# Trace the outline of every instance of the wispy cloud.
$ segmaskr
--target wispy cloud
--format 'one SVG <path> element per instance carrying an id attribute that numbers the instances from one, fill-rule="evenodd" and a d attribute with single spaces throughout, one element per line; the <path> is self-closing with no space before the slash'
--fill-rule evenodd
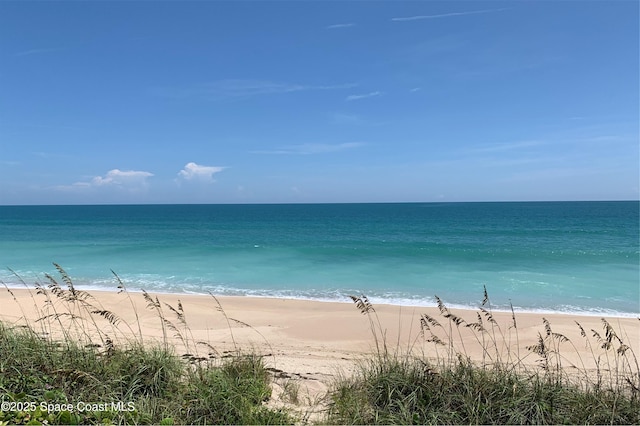
<path id="1" fill-rule="evenodd" d="M 344 28 L 353 27 L 357 24 L 353 23 L 342 23 L 338 24 L 335 24 L 324 27 L 327 29 L 335 29 Z"/>
<path id="2" fill-rule="evenodd" d="M 39 48 L 35 49 L 31 49 L 24 51 L 18 52 L 13 55 L 15 57 L 27 56 L 40 54 L 63 50 L 63 48 Z"/>
<path id="3" fill-rule="evenodd" d="M 346 101 L 351 101 L 374 97 L 382 95 L 382 92 L 376 91 L 365 94 L 351 95 L 350 95 L 345 98 Z"/>
<path id="4" fill-rule="evenodd" d="M 525 141 L 518 141 L 503 143 L 488 144 L 469 148 L 468 151 L 475 153 L 484 152 L 484 153 L 513 151 L 537 147 L 548 144 L 549 143 L 544 141 L 538 140 L 527 140 Z"/>
<path id="5" fill-rule="evenodd" d="M 445 18 L 449 17 L 462 16 L 487 13 L 504 11 L 509 9 L 507 8 L 501 8 L 499 9 L 487 9 L 471 11 L 458 12 L 454 12 L 442 14 L 428 15 L 420 15 L 405 17 L 400 17 L 392 18 L 391 21 L 398 22 L 414 21 L 418 20 L 431 19 Z"/>
<path id="6" fill-rule="evenodd" d="M 635 136 L 635 139 L 627 138 L 621 135 L 601 135 L 599 136 L 595 136 L 579 139 L 575 142 L 582 143 L 599 143 L 606 144 L 618 142 L 631 141 L 637 141 L 637 136 Z"/>
<path id="7" fill-rule="evenodd" d="M 328 153 L 343 151 L 363 146 L 365 144 L 361 142 L 349 142 L 347 143 L 333 144 L 309 143 L 286 146 L 277 149 L 269 150 L 264 150 L 250 151 L 254 154 L 265 154 L 288 155 L 308 155 Z"/>
<path id="8" fill-rule="evenodd" d="M 152 89 L 153 94 L 166 97 L 179 98 L 201 97 L 214 100 L 246 98 L 265 95 L 283 94 L 306 91 L 339 90 L 352 88 L 356 86 L 355 84 L 344 84 L 314 85 L 293 83 L 277 82 L 266 80 L 234 79 L 225 79 L 212 82 L 195 87 L 189 88 L 160 88 Z"/>
<path id="9" fill-rule="evenodd" d="M 71 185 L 56 186 L 55 189 L 62 190 L 73 190 L 104 187 L 111 187 L 135 190 L 146 188 L 148 178 L 154 176 L 152 173 L 144 171 L 124 171 L 117 169 L 109 170 L 104 176 L 95 176 L 89 181 L 85 181 L 77 182 Z"/>
<path id="10" fill-rule="evenodd" d="M 210 182 L 214 182 L 213 175 L 222 171 L 226 168 L 225 167 L 213 166 L 206 166 L 197 164 L 193 162 L 188 162 L 185 166 L 178 174 L 179 179 L 185 181 L 193 181 Z"/>
<path id="11" fill-rule="evenodd" d="M 115 185 L 136 185 L 145 184 L 147 179 L 154 174 L 144 171 L 122 171 L 118 169 L 114 169 L 106 173 L 104 177 L 100 176 L 94 177 L 91 182 L 94 186 Z"/>

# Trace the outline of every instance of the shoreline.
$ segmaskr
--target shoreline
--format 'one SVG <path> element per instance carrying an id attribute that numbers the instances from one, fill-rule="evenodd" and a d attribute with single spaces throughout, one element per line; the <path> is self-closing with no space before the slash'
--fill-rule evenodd
<path id="1" fill-rule="evenodd" d="M 352 301 L 345 295 L 344 300 L 322 298 L 286 296 L 258 294 L 221 294 L 213 292 L 209 293 L 187 292 L 178 293 L 171 291 L 140 289 L 131 289 L 127 288 L 127 292 L 134 294 L 151 293 L 168 297 L 211 297 L 211 294 L 219 298 L 242 298 L 257 299 L 303 301 L 317 303 L 332 303 L 352 305 Z M 584 317 L 640 319 L 640 312 L 620 312 L 602 308 L 602 311 L 591 310 L 559 311 L 542 308 L 521 308 L 514 305 L 513 310 L 515 314 L 552 315 Z M 375 306 L 392 306 L 405 308 L 428 309 L 438 309 L 435 301 L 427 303 L 398 303 L 398 299 L 382 300 L 377 297 L 370 297 L 364 293 Z M 103 286 L 85 285 L 73 285 L 76 289 L 93 293 L 116 293 L 120 291 L 116 288 L 111 289 Z M 1 283 L 0 291 L 7 288 L 13 290 L 36 291 L 36 286 L 14 283 Z M 475 311 L 479 309 L 480 303 L 476 306 L 455 304 L 446 304 L 452 309 L 463 311 Z M 493 312 L 511 315 L 512 311 L 508 308 L 498 307 L 492 307 Z M 354 294 L 354 296 L 362 296 L 362 294 Z"/>

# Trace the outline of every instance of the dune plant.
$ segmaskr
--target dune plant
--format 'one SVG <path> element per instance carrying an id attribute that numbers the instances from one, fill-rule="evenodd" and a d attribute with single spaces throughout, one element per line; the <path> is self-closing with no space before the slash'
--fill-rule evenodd
<path id="1" fill-rule="evenodd" d="M 13 325 L 0 321 L 0 399 L 7 404 L 0 411 L 0 424 L 220 424 L 289 424 L 294 422 L 293 416 L 286 411 L 268 408 L 264 403 L 271 397 L 270 374 L 264 365 L 262 356 L 254 353 L 243 353 L 234 340 L 234 352 L 229 356 L 221 358 L 215 342 L 196 341 L 187 321 L 187 314 L 180 299 L 176 304 L 167 303 L 143 290 L 142 296 L 147 308 L 153 311 L 160 322 L 163 337 L 160 342 L 144 341 L 137 307 L 123 281 L 114 273 L 119 292 L 130 304 L 135 320 L 132 324 L 101 305 L 98 299 L 88 292 L 77 289 L 68 274 L 59 265 L 54 264 L 58 277 L 47 274 L 44 281 L 30 287 L 20 278 L 29 293 L 37 318 L 33 320 L 10 287 L 2 283 L 14 303 L 19 305 L 21 316 Z M 98 406 L 93 410 L 64 410 L 68 403 L 75 407 L 82 402 L 112 402 L 117 405 Z M 242 323 L 228 317 L 216 298 L 216 308 L 228 321 L 229 331 L 233 334 L 232 325 Z M 202 357 L 197 350 L 203 347 L 208 352 Z M 177 354 L 178 348 L 186 353 Z"/>
<path id="2" fill-rule="evenodd" d="M 435 297 L 440 317 L 424 314 L 420 318 L 420 333 L 425 343 L 433 346 L 433 352 L 418 353 L 390 351 L 384 338 L 385 330 L 366 296 L 352 297 L 357 309 L 368 317 L 371 330 L 378 352 L 360 364 L 355 375 L 339 378 L 329 392 L 330 403 L 326 421 L 331 424 L 574 424 L 640 424 L 640 370 L 636 354 L 611 323 L 602 318 L 603 332 L 591 329 L 591 337 L 578 322 L 580 333 L 593 357 L 594 370 L 589 368 L 572 341 L 563 334 L 554 332 L 550 322 L 544 317 L 536 343 L 525 348 L 528 352 L 521 354 L 516 314 L 511 308 L 511 323 L 505 331 L 496 320 L 485 288 L 483 298 L 473 323 L 453 313 L 440 298 Z M 472 360 L 467 351 L 462 333 L 464 328 L 473 333 L 474 341 L 481 346 L 481 360 Z M 567 353 L 573 349 L 578 354 L 578 366 L 573 363 Z"/>

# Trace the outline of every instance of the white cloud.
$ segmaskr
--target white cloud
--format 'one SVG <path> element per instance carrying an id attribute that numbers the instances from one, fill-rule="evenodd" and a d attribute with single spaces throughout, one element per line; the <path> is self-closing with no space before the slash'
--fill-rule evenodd
<path id="1" fill-rule="evenodd" d="M 185 165 L 185 168 L 178 173 L 179 178 L 183 180 L 193 181 L 197 181 L 214 182 L 213 175 L 222 171 L 226 168 L 223 167 L 199 165 L 193 162 L 190 162 Z"/>
<path id="2" fill-rule="evenodd" d="M 402 17 L 392 18 L 391 21 L 400 22 L 429 19 L 443 18 L 457 16 L 461 16 L 486 13 L 503 11 L 509 8 L 501 8 L 499 9 L 488 9 L 471 11 L 461 12 L 455 12 L 442 14 L 428 15 L 419 15 L 407 17 Z"/>
<path id="3" fill-rule="evenodd" d="M 250 151 L 254 154 L 272 154 L 295 155 L 307 155 L 337 152 L 359 147 L 364 145 L 364 143 L 358 142 L 347 142 L 349 143 L 333 144 L 309 143 L 287 146 L 273 150 L 268 150 Z"/>
<path id="4" fill-rule="evenodd" d="M 63 50 L 62 48 L 35 48 L 37 49 L 32 49 L 15 53 L 14 56 L 16 57 L 33 55 L 52 52 Z"/>
<path id="5" fill-rule="evenodd" d="M 70 185 L 63 185 L 55 186 L 54 189 L 64 191 L 71 191 L 88 190 L 92 188 L 104 188 L 108 187 L 126 189 L 135 191 L 146 188 L 148 184 L 147 179 L 155 175 L 145 171 L 122 171 L 118 169 L 109 170 L 104 176 L 95 176 L 89 181 L 84 181 L 76 182 Z"/>
<path id="6" fill-rule="evenodd" d="M 472 153 L 485 152 L 489 153 L 492 152 L 502 152 L 520 150 L 537 147 L 548 144 L 548 142 L 540 140 L 527 140 L 523 141 L 518 141 L 503 143 L 486 144 L 478 146 L 469 147 L 468 151 Z"/>
<path id="7" fill-rule="evenodd" d="M 296 92 L 311 91 L 338 90 L 352 88 L 357 85 L 353 84 L 314 85 L 280 82 L 265 80 L 237 79 L 225 79 L 215 81 L 195 87 L 189 88 L 158 88 L 151 91 L 155 94 L 164 97 L 184 99 L 182 98 L 201 97 L 210 100 L 238 99 L 264 95 L 292 93 Z"/>
<path id="8" fill-rule="evenodd" d="M 77 182 L 71 185 L 58 185 L 53 187 L 54 190 L 61 191 L 77 191 L 91 188 L 91 184 L 87 182 Z"/>
<path id="9" fill-rule="evenodd" d="M 345 28 L 352 27 L 356 25 L 355 23 L 342 23 L 340 24 L 335 24 L 324 27 L 327 29 L 332 29 Z"/>
<path id="10" fill-rule="evenodd" d="M 91 186 L 104 186 L 108 185 L 125 186 L 135 186 L 146 185 L 147 178 L 152 177 L 154 174 L 143 171 L 122 171 L 118 169 L 112 169 L 104 177 L 100 176 L 94 177 L 91 181 Z"/>
<path id="11" fill-rule="evenodd" d="M 382 93 L 378 91 L 374 91 L 366 94 L 354 95 L 347 96 L 345 100 L 348 101 L 360 100 L 361 99 L 379 96 L 383 94 Z"/>

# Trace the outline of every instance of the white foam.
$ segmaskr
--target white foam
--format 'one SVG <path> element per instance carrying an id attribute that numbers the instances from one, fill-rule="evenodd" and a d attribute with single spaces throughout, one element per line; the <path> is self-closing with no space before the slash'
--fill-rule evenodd
<path id="1" fill-rule="evenodd" d="M 248 289 L 222 284 L 208 286 L 202 282 L 198 284 L 191 283 L 182 285 L 167 282 L 152 274 L 143 276 L 139 275 L 132 279 L 121 278 L 129 292 L 140 293 L 143 289 L 151 293 L 206 295 L 210 293 L 221 296 L 240 296 L 262 298 L 304 300 L 327 302 L 352 303 L 350 295 L 362 295 L 363 291 L 353 290 L 328 290 L 308 289 L 304 291 L 290 289 L 286 290 Z M 539 307 L 530 307 L 514 305 L 513 310 L 518 313 L 530 313 L 550 315 L 567 315 L 605 317 L 636 318 L 640 317 L 640 313 L 632 312 L 622 312 L 610 309 L 582 307 L 567 305 L 561 305 L 554 309 Z M 375 305 L 394 305 L 399 306 L 432 308 L 438 306 L 433 298 L 408 297 L 392 293 L 385 293 L 381 295 L 374 293 L 366 296 Z M 77 282 L 75 288 L 87 291 L 108 291 L 117 292 L 117 282 L 115 278 L 95 280 L 88 282 Z M 35 289 L 35 285 L 19 282 L 15 276 L 15 281 L 0 281 L 4 285 L 11 289 Z M 451 309 L 476 310 L 480 309 L 480 304 L 470 304 L 450 303 L 444 300 L 445 305 Z M 493 312 L 511 312 L 511 308 L 507 305 L 496 304 L 491 306 Z M 48 286 L 48 281 L 42 281 L 43 286 Z"/>

